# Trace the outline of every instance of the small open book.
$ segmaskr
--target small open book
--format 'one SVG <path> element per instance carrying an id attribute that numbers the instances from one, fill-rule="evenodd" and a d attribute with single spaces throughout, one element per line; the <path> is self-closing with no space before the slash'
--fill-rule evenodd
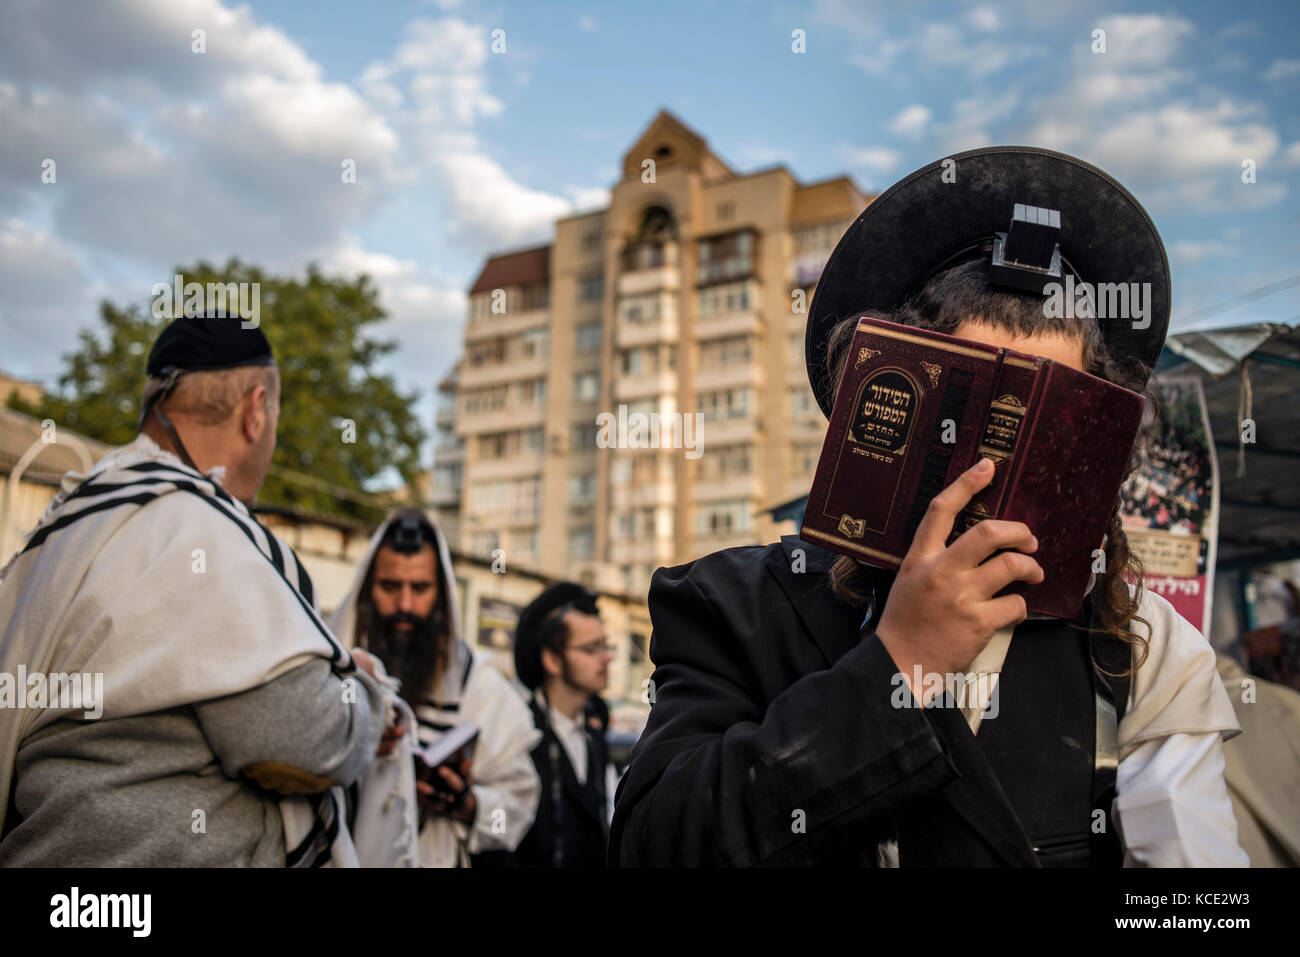
<path id="1" fill-rule="evenodd" d="M 473 757 L 479 731 L 478 727 L 471 723 L 463 723 L 448 730 L 424 747 L 416 749 L 414 753 L 417 766 L 417 778 L 439 785 L 443 782 L 435 770 L 440 766 L 447 766 L 456 771 L 463 760 Z"/>

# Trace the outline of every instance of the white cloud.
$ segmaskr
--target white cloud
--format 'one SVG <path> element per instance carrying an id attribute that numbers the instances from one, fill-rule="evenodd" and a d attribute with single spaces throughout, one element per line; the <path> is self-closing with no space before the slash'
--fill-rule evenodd
<path id="1" fill-rule="evenodd" d="M 1152 14 L 1136 15 L 1123 14 L 1104 17 L 1097 24 L 1106 31 L 1106 54 L 1086 54 L 1105 58 L 1127 69 L 1152 69 L 1162 67 L 1172 62 L 1181 49 L 1183 43 L 1194 31 L 1192 24 L 1176 16 Z"/>
<path id="2" fill-rule="evenodd" d="M 1169 250 L 1170 256 L 1176 265 L 1192 265 L 1213 257 L 1217 258 L 1235 254 L 1236 250 L 1231 246 L 1219 240 L 1181 240 L 1170 243 Z"/>
<path id="3" fill-rule="evenodd" d="M 945 123 L 936 125 L 935 130 L 945 151 L 951 153 L 987 146 L 995 143 L 995 138 L 989 131 L 996 126 L 1003 126 L 1011 115 L 1021 107 L 1021 95 L 1016 88 L 1010 87 L 993 96 L 981 95 L 957 101 L 953 107 L 951 119 Z"/>
<path id="4" fill-rule="evenodd" d="M 428 172 L 443 201 L 445 231 L 459 240 L 481 246 L 485 250 L 549 238 L 554 220 L 574 210 L 570 199 L 523 184 L 482 148 L 477 131 L 481 123 L 503 115 L 506 104 L 488 90 L 489 39 L 489 29 L 454 16 L 434 21 L 418 20 L 407 25 L 402 41 L 389 59 L 372 63 L 363 71 L 360 82 L 374 105 L 402 135 L 405 155 Z M 571 186 L 566 193 L 587 202 L 600 191 Z M 527 71 L 515 74 L 515 83 L 527 83 Z"/>
<path id="5" fill-rule="evenodd" d="M 571 198 L 573 212 L 584 212 L 606 208 L 610 201 L 610 192 L 609 188 L 593 187 L 569 186 L 564 190 Z"/>
<path id="6" fill-rule="evenodd" d="M 999 17 L 996 9 L 990 6 L 980 6 L 971 9 L 966 16 L 967 23 L 973 28 L 985 32 L 991 32 L 996 30 L 1000 27 Z"/>
<path id="7" fill-rule="evenodd" d="M 1288 79 L 1295 76 L 1300 75 L 1300 60 L 1275 59 L 1264 76 L 1265 81 L 1276 81 Z"/>
<path id="8" fill-rule="evenodd" d="M 550 238 L 554 220 L 571 212 L 570 202 L 544 191 L 529 188 L 517 182 L 492 158 L 477 152 L 462 152 L 443 155 L 432 161 L 444 188 L 444 200 L 451 214 L 456 234 L 487 244 L 508 245 Z"/>
<path id="9" fill-rule="evenodd" d="M 908 137 L 917 137 L 924 133 L 932 116 L 931 111 L 923 105 L 915 104 L 906 107 L 896 115 L 887 127 L 893 133 Z"/>
<path id="10" fill-rule="evenodd" d="M 895 167 L 902 160 L 902 155 L 897 151 L 885 148 L 851 148 L 841 151 L 851 165 L 876 173 L 887 173 Z"/>
<path id="11" fill-rule="evenodd" d="M 596 21 L 591 17 L 587 15 L 583 15 L 578 18 L 578 24 L 581 29 L 586 32 L 594 31 L 596 27 Z"/>

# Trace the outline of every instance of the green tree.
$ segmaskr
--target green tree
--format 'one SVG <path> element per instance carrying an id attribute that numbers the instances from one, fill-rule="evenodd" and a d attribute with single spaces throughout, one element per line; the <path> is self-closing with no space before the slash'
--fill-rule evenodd
<path id="1" fill-rule="evenodd" d="M 419 470 L 419 449 L 426 436 L 413 409 L 419 393 L 403 394 L 390 376 L 377 374 L 376 361 L 397 347 L 395 342 L 371 338 L 372 326 L 386 318 L 367 275 L 350 280 L 325 276 L 313 265 L 304 280 L 276 277 L 233 259 L 222 269 L 203 262 L 177 270 L 187 283 L 260 283 L 260 325 L 276 355 L 282 381 L 282 404 L 273 469 L 259 496 L 259 502 L 375 521 L 376 505 L 366 505 L 363 484 L 392 469 L 413 492 Z M 153 318 L 151 305 L 117 306 L 105 300 L 101 304 L 102 329 L 80 331 L 77 350 L 65 356 L 66 370 L 59 378 L 60 395 L 48 395 L 34 408 L 12 398 L 9 405 L 110 444 L 124 444 L 135 436 L 147 356 L 154 339 L 168 321 Z"/>

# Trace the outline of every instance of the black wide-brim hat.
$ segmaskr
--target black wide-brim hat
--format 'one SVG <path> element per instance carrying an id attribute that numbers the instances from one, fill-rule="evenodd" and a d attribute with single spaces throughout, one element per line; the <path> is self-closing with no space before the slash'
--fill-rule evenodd
<path id="1" fill-rule="evenodd" d="M 558 582 L 551 585 L 535 598 L 521 613 L 516 627 L 514 657 L 517 677 L 528 689 L 535 689 L 543 683 L 544 670 L 541 660 L 543 626 L 548 616 L 557 609 L 570 605 L 587 614 L 597 615 L 597 595 L 581 585 L 573 582 Z"/>
<path id="2" fill-rule="evenodd" d="M 825 360 L 826 338 L 837 323 L 856 314 L 895 310 L 937 271 L 958 262 L 1008 228 L 1016 204 L 1060 211 L 1060 256 L 1077 283 L 1150 283 L 1149 325 L 1138 330 L 1128 318 L 1099 318 L 1100 330 L 1113 356 L 1132 356 L 1153 370 L 1167 334 L 1171 301 L 1171 282 L 1166 251 L 1154 224 L 1139 202 L 1111 176 L 1078 158 L 1040 148 L 1006 146 L 978 149 L 946 157 L 908 175 L 872 201 L 841 238 L 821 274 L 812 301 L 806 329 L 805 355 L 810 384 L 823 413 L 830 417 L 835 394 Z"/>

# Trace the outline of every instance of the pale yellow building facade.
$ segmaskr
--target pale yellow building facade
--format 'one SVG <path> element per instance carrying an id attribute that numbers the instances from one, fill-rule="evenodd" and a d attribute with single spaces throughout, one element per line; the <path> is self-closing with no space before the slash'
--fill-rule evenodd
<path id="1" fill-rule="evenodd" d="M 740 175 L 712 152 L 704 140 L 667 112 L 660 112 L 625 156 L 607 208 L 557 221 L 550 245 L 489 257 L 471 291 L 462 358 L 442 386 L 431 500 L 455 530 L 462 550 L 603 588 L 644 595 L 653 570 L 734 545 L 768 541 L 788 530 L 769 519 L 765 509 L 808 491 L 826 427 L 809 390 L 803 364 L 803 327 L 815 280 L 836 242 L 870 200 L 846 176 L 804 185 L 782 166 Z"/>

